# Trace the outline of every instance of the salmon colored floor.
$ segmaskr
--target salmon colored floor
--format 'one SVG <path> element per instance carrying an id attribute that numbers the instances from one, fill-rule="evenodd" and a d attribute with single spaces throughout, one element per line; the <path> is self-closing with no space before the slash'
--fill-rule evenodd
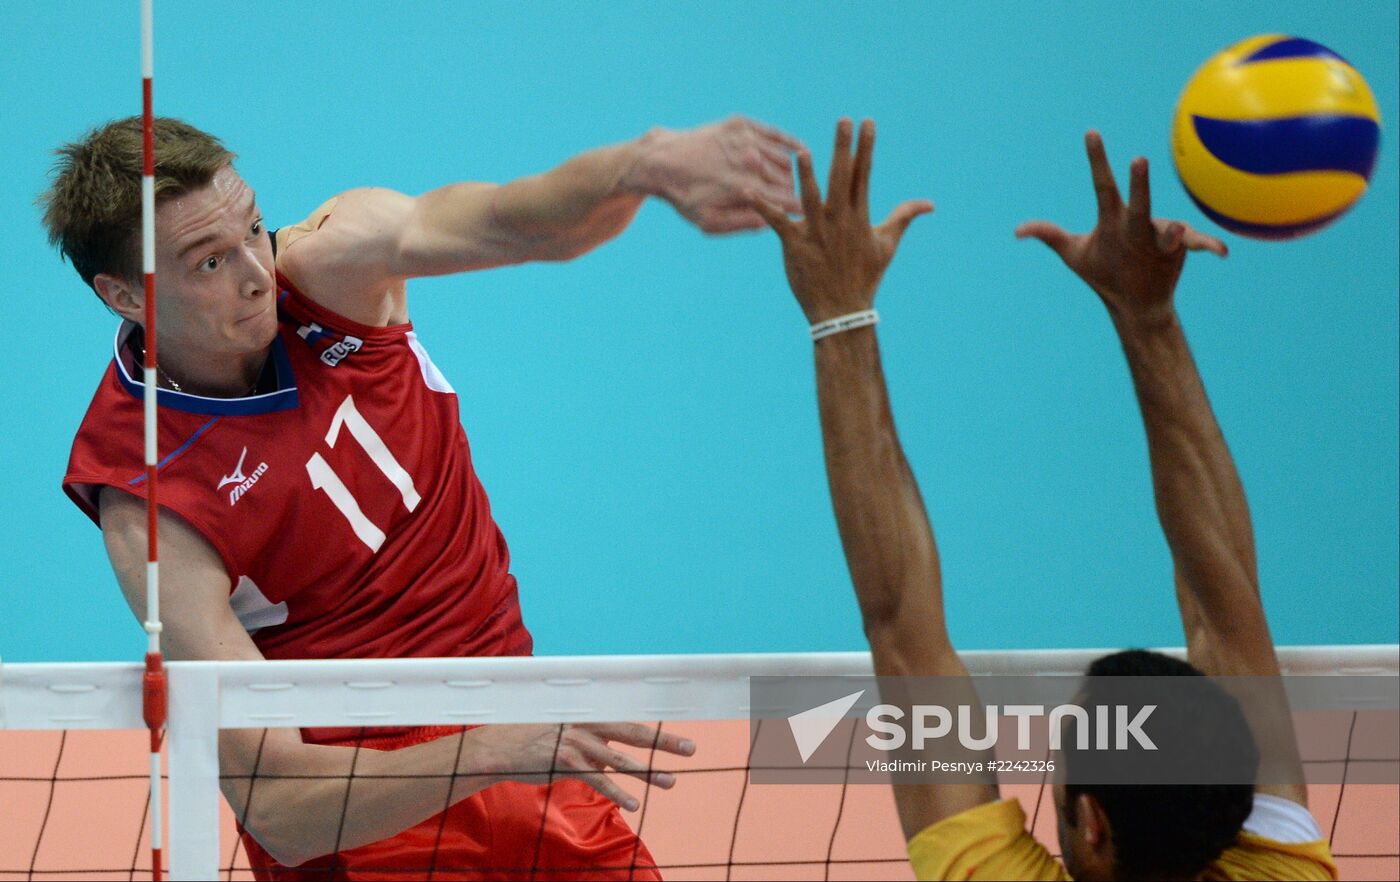
<path id="1" fill-rule="evenodd" d="M 657 763 L 683 772 L 673 791 L 650 790 L 644 811 L 630 816 L 669 880 L 729 879 L 912 879 L 888 787 L 869 785 L 841 786 L 744 786 L 748 736 L 747 721 L 669 725 L 695 739 L 700 748 L 694 758 Z M 145 821 L 146 793 L 146 734 L 140 731 L 0 732 L 0 881 L 28 879 L 149 879 L 150 856 Z M 1312 785 L 1309 805 L 1331 843 L 1344 879 L 1400 879 L 1400 786 L 1390 784 Z M 1038 837 L 1055 851 L 1055 821 L 1048 790 L 1034 785 L 1003 786 L 1003 793 L 1021 799 Z M 234 837 L 232 819 L 225 808 L 221 879 L 251 879 L 245 858 Z M 1365 738 L 1353 739 L 1352 759 L 1363 759 L 1381 749 Z M 1394 759 L 1395 745 L 1391 740 L 1386 754 L 1373 757 Z"/>

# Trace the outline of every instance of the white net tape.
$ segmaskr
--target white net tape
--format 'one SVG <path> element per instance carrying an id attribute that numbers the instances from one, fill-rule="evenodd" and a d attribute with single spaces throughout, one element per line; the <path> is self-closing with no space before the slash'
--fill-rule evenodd
<path id="1" fill-rule="evenodd" d="M 167 745 L 171 878 L 212 879 L 228 873 L 229 842 L 220 843 L 221 814 L 217 744 L 220 728 L 363 727 L 619 721 L 667 722 L 734 721 L 725 734 L 702 725 L 673 727 L 696 735 L 699 761 L 707 756 L 706 736 L 731 741 L 748 735 L 750 676 L 866 676 L 872 669 L 865 653 L 824 654 L 576 657 L 323 661 L 189 662 L 169 664 L 170 712 Z M 141 665 L 132 664 L 11 664 L 0 668 L 0 730 L 141 729 Z M 666 877 L 743 878 L 737 864 L 798 868 L 807 863 L 824 864 L 815 878 L 832 877 L 834 864 L 860 876 L 885 861 L 895 876 L 906 875 L 887 788 L 866 786 L 848 798 L 878 808 L 855 810 L 842 798 L 832 819 L 814 807 L 817 828 L 836 824 L 812 861 L 792 859 L 782 847 L 767 860 L 757 852 L 745 859 L 732 831 L 724 848 L 692 843 L 692 854 L 666 857 L 655 844 L 652 849 Z M 1363 686 L 1329 698 L 1327 707 L 1298 708 L 1294 711 L 1394 709 L 1400 646 L 1282 647 L 1279 655 L 1287 675 L 1344 675 Z M 1100 650 L 963 653 L 973 674 L 1080 674 Z M 732 772 L 733 787 L 679 782 L 674 794 L 691 802 L 750 800 L 722 808 L 737 830 L 739 814 L 761 811 L 764 797 L 747 788 L 742 762 L 737 768 L 697 766 L 694 771 Z M 833 858 L 838 827 L 874 810 L 890 828 L 868 862 Z M 35 842 L 33 856 L 0 854 L 0 879 L 27 862 L 32 878 L 40 849 Z M 1387 859 L 1396 847 L 1381 842 L 1364 854 Z M 668 810 L 660 801 L 652 806 L 653 819 Z M 728 745 L 744 761 L 742 741 Z M 1363 678 L 1375 675 L 1373 690 Z"/>

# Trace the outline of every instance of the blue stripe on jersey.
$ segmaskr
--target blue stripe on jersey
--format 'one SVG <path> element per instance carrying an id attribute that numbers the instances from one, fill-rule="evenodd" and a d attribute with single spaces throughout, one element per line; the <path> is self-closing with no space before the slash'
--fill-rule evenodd
<path id="1" fill-rule="evenodd" d="M 185 451 L 207 430 L 222 417 L 216 416 L 208 421 L 192 434 L 191 437 L 157 463 L 157 471 L 163 469 L 166 465 Z M 127 482 L 129 486 L 137 485 L 146 480 L 147 476 L 145 472 Z"/>
<path id="2" fill-rule="evenodd" d="M 272 355 L 278 390 L 275 392 L 235 399 L 211 398 L 157 388 L 158 403 L 160 407 L 195 414 L 221 416 L 241 416 L 271 413 L 295 408 L 300 402 L 290 359 L 280 333 L 272 342 Z M 129 374 L 120 352 L 121 330 L 118 331 L 118 350 L 115 358 L 119 383 L 138 400 L 144 400 L 145 386 Z"/>
<path id="3" fill-rule="evenodd" d="M 293 373 L 290 357 L 279 333 L 273 342 L 272 353 L 275 373 L 276 387 L 279 395 L 284 391 L 291 393 L 291 406 L 295 406 L 297 401 L 295 377 Z M 284 407 L 280 407 L 276 410 L 287 409 Z"/>

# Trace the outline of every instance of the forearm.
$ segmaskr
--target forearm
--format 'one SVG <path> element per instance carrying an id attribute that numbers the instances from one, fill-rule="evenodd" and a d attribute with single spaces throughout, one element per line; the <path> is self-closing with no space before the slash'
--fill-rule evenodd
<path id="1" fill-rule="evenodd" d="M 876 655 L 877 673 L 927 675 L 946 672 L 947 663 L 956 663 L 945 629 L 937 549 L 915 478 L 907 462 L 895 430 L 874 327 L 834 334 L 815 343 L 817 384 L 828 480 L 840 535 L 868 637 Z M 883 670 L 879 668 L 931 667 L 939 670 Z"/>
<path id="2" fill-rule="evenodd" d="M 1258 595 L 1255 551 L 1250 516 L 1241 481 L 1211 407 L 1177 316 L 1173 311 L 1157 321 L 1135 323 L 1119 317 L 1115 322 L 1131 373 L 1147 437 L 1157 511 L 1180 577 L 1208 620 L 1222 611 L 1257 605 Z"/>
<path id="3" fill-rule="evenodd" d="M 1287 699 L 1279 680 L 1255 680 L 1255 676 L 1276 677 L 1280 671 L 1259 593 L 1252 528 L 1242 484 L 1212 410 L 1175 312 L 1146 326 L 1117 322 L 1146 427 L 1158 513 L 1176 565 L 1176 590 L 1186 632 L 1189 660 L 1209 676 L 1247 679 L 1226 681 L 1225 686 L 1239 701 L 1262 753 L 1258 790 L 1306 804 L 1307 794 Z"/>
<path id="4" fill-rule="evenodd" d="M 547 173 L 512 181 L 493 193 L 492 216 L 499 228 L 527 245 L 531 260 L 566 260 L 602 244 L 622 232 L 637 213 L 648 191 L 637 169 L 652 135 L 633 141 L 592 150 L 575 157 Z"/>
<path id="5" fill-rule="evenodd" d="M 828 334 L 815 342 L 815 364 L 827 476 L 841 540 L 869 643 L 881 700 L 911 714 L 915 705 L 926 703 L 928 678 L 941 678 L 939 697 L 946 704 L 980 706 L 970 677 L 951 645 L 945 625 L 939 560 L 930 522 L 894 425 L 874 325 Z M 783 208 L 763 198 L 753 200 L 754 207 L 781 238 L 788 280 L 808 322 L 815 323 L 871 308 L 881 278 L 911 220 L 933 209 L 925 199 L 902 202 L 880 226 L 871 227 L 866 196 L 874 141 L 874 122 L 862 122 L 855 154 L 851 154 L 852 122 L 838 122 L 828 193 L 822 201 L 808 153 L 798 154 L 804 219 L 795 222 Z M 934 823 L 997 797 L 994 774 L 979 774 L 956 783 L 900 782 L 893 787 L 897 809 L 907 839 Z M 936 746 L 909 747 L 901 756 L 910 758 L 984 761 L 986 753 L 951 754 L 941 742 Z"/>
<path id="6" fill-rule="evenodd" d="M 280 862 L 291 866 L 339 850 L 346 850 L 388 838 L 427 819 L 499 780 L 488 775 L 470 773 L 481 766 L 478 747 L 470 732 L 392 751 L 306 744 L 291 730 L 229 730 L 220 734 L 225 793 L 236 815 L 259 842 Z"/>
<path id="7" fill-rule="evenodd" d="M 872 655 L 882 701 L 907 709 L 927 698 L 928 677 L 942 678 L 936 693 L 941 700 L 980 709 L 981 704 L 965 668 L 950 643 L 945 626 L 939 564 L 933 533 L 913 474 L 906 460 L 894 424 L 873 326 L 828 336 L 815 344 L 821 420 L 829 484 L 840 533 Z M 932 823 L 998 797 L 994 774 L 967 777 L 966 783 L 898 784 L 893 789 L 905 837 L 912 838 Z M 914 750 L 907 758 L 986 762 L 991 752 L 949 753 L 946 747 L 928 756 Z"/>
<path id="8" fill-rule="evenodd" d="M 440 275 L 530 261 L 571 259 L 615 237 L 631 222 L 647 192 L 635 171 L 647 138 L 631 142 L 589 151 L 548 172 L 499 185 L 474 182 L 457 183 L 433 190 L 409 201 L 411 211 L 402 219 L 389 216 L 376 220 L 377 226 L 403 227 L 394 249 L 393 275 L 407 277 Z M 373 228 L 360 233 L 360 239 L 373 240 Z"/>

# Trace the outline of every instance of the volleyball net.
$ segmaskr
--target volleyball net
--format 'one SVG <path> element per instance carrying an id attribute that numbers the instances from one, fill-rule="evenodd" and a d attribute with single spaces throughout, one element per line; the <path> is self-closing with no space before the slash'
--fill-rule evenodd
<path id="1" fill-rule="evenodd" d="M 620 774 L 613 779 L 637 798 L 639 809 L 622 815 L 644 842 L 651 860 L 610 867 L 547 867 L 529 860 L 507 866 L 455 866 L 441 859 L 383 867 L 373 878 L 580 878 L 607 870 L 616 878 L 653 868 L 667 879 L 912 879 L 889 787 L 855 783 L 850 774 L 820 783 L 766 784 L 755 781 L 755 738 L 766 728 L 788 740 L 787 709 L 755 709 L 750 701 L 752 677 L 869 677 L 867 653 L 834 654 L 658 656 L 171 663 L 163 774 L 171 879 L 252 879 L 248 856 L 220 790 L 218 740 L 220 729 L 409 727 L 636 721 L 691 739 L 698 747 L 689 758 L 641 748 L 629 752 L 650 770 L 673 772 L 676 786 L 666 790 Z M 150 812 L 140 664 L 8 664 L 0 671 L 0 879 L 150 879 Z M 1284 674 L 1331 678 L 1339 686 L 1308 706 L 1293 702 L 1314 813 L 1346 878 L 1400 878 L 1400 732 L 1400 646 L 1281 648 Z M 1099 651 L 966 652 L 963 657 L 974 675 L 1078 676 Z M 1049 774 L 1002 784 L 1002 795 L 1021 799 L 1036 836 L 1057 853 Z M 344 786 L 347 807 L 355 773 L 352 767 Z M 332 868 L 322 878 L 344 877 Z"/>

